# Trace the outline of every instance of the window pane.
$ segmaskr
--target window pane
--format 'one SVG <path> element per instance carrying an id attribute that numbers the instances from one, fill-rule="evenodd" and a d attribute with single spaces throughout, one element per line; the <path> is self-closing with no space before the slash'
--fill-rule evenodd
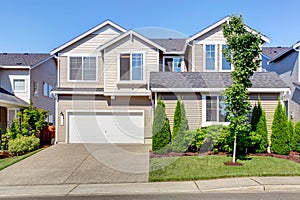
<path id="1" fill-rule="evenodd" d="M 215 70 L 215 45 L 206 45 L 206 70 Z"/>
<path id="2" fill-rule="evenodd" d="M 120 57 L 120 80 L 130 80 L 130 54 L 121 54 Z"/>
<path id="3" fill-rule="evenodd" d="M 14 91 L 25 91 L 25 80 L 23 79 L 14 79 L 13 82 L 13 87 Z"/>
<path id="4" fill-rule="evenodd" d="M 143 54 L 132 54 L 132 80 L 143 80 Z"/>
<path id="5" fill-rule="evenodd" d="M 70 57 L 70 80 L 82 80 L 82 57 Z"/>
<path id="6" fill-rule="evenodd" d="M 48 83 L 44 82 L 43 85 L 43 94 L 44 96 L 48 96 Z"/>
<path id="7" fill-rule="evenodd" d="M 33 82 L 33 94 L 36 98 L 38 95 L 38 83 L 37 82 Z"/>
<path id="8" fill-rule="evenodd" d="M 231 65 L 227 60 L 224 55 L 222 51 L 222 70 L 231 70 Z M 227 46 L 227 45 L 222 45 L 222 50 L 228 47 Z"/>
<path id="9" fill-rule="evenodd" d="M 83 57 L 83 80 L 96 80 L 96 57 Z"/>
<path id="10" fill-rule="evenodd" d="M 165 63 L 164 61 L 165 67 L 164 71 L 167 72 L 168 72 L 172 71 L 173 65 L 173 58 L 165 58 Z"/>
<path id="11" fill-rule="evenodd" d="M 206 99 L 206 121 L 217 121 L 217 97 L 215 96 L 207 96 Z"/>
<path id="12" fill-rule="evenodd" d="M 177 57 L 178 58 L 173 58 L 174 68 L 174 72 L 181 72 L 181 65 L 182 59 Z"/>
<path id="13" fill-rule="evenodd" d="M 226 106 L 222 98 L 222 96 L 220 96 L 219 99 L 219 122 L 225 122 L 229 121 L 227 119 L 227 115 L 228 115 L 225 109 L 226 109 Z"/>
<path id="14" fill-rule="evenodd" d="M 48 96 L 51 98 L 53 98 L 53 96 L 51 92 L 53 88 L 52 85 L 49 84 L 48 87 Z"/>

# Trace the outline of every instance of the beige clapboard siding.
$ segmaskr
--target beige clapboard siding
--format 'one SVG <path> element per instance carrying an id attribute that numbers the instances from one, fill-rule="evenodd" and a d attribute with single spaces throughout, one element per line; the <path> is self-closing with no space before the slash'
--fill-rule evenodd
<path id="1" fill-rule="evenodd" d="M 194 54 L 195 58 L 194 60 L 195 64 L 194 69 L 195 67 L 195 72 L 202 72 L 204 67 L 203 68 L 204 63 L 203 62 L 204 58 L 203 45 L 201 44 L 195 44 L 194 48 L 195 52 Z"/>
<path id="2" fill-rule="evenodd" d="M 225 39 L 223 35 L 222 29 L 222 25 L 219 26 L 212 30 L 197 38 L 196 39 L 197 41 L 216 42 L 216 41 L 221 42 L 225 42 Z"/>
<path id="3" fill-rule="evenodd" d="M 180 94 L 182 100 L 183 99 L 184 104 L 189 127 L 192 130 L 201 127 L 202 107 L 201 101 L 201 97 L 197 96 L 193 94 Z M 170 122 L 170 126 L 171 130 L 172 130 L 174 122 L 174 114 L 176 106 L 177 100 L 175 96 L 174 95 L 166 94 L 159 94 L 162 98 L 166 106 L 166 113 L 168 118 Z"/>
<path id="4" fill-rule="evenodd" d="M 69 57 L 65 56 L 63 56 L 59 57 L 59 73 L 60 77 L 59 78 L 60 80 L 59 87 L 64 88 L 103 88 L 104 84 L 104 76 L 103 71 L 104 67 L 103 63 L 103 59 L 100 52 L 100 54 L 97 58 L 98 62 L 97 71 L 98 69 L 98 81 L 93 82 L 85 81 L 75 81 L 77 82 L 72 81 L 68 81 L 68 72 L 69 68 L 68 66 L 69 60 L 68 62 Z"/>
<path id="5" fill-rule="evenodd" d="M 85 96 L 83 101 L 80 97 L 68 97 L 72 99 L 64 100 L 59 100 L 58 110 L 66 114 L 66 110 L 78 111 L 82 110 L 86 111 L 105 110 L 144 110 L 144 138 L 152 138 L 152 109 L 151 102 L 148 97 L 118 97 L 114 100 L 110 100 L 110 97 L 105 97 L 101 100 L 95 100 L 95 96 L 90 96 L 90 98 Z M 58 133 L 58 142 L 66 142 L 66 118 L 63 127 L 59 124 L 57 125 Z"/>
<path id="6" fill-rule="evenodd" d="M 88 36 L 79 41 L 74 44 L 63 50 L 63 52 L 74 53 L 86 53 L 93 52 L 97 51 L 97 48 L 111 40 L 119 35 L 120 34 L 92 34 Z"/>
<path id="7" fill-rule="evenodd" d="M 278 94 L 260 94 L 261 99 L 261 103 L 262 107 L 266 114 L 267 123 L 267 127 L 269 135 L 269 138 L 272 132 L 271 128 L 274 114 L 275 110 L 277 106 L 278 102 L 276 99 L 278 98 Z M 252 108 L 253 108 L 256 103 L 257 106 L 258 102 L 257 100 L 250 100 L 250 101 Z M 265 98 L 267 99 L 264 99 Z M 271 98 L 273 99 L 270 99 Z"/>
<path id="8" fill-rule="evenodd" d="M 145 83 L 149 82 L 150 72 L 153 71 L 158 71 L 157 60 L 157 53 L 156 49 L 151 48 L 151 46 L 134 36 L 131 40 L 129 35 L 128 36 L 112 45 L 105 50 L 105 85 L 104 92 L 120 92 L 123 90 L 117 87 L 118 77 L 118 68 L 119 59 L 118 61 L 119 54 L 123 53 L 136 52 L 143 52 L 145 57 L 144 69 L 145 75 Z M 145 89 L 139 89 L 134 92 L 140 92 L 138 91 L 144 92 L 147 90 Z"/>

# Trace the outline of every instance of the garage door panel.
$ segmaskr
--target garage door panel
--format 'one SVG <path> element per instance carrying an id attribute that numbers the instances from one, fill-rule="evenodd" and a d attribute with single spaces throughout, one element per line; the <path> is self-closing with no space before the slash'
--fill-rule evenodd
<path id="1" fill-rule="evenodd" d="M 114 113 L 108 112 L 101 113 L 100 111 L 96 113 L 73 113 L 69 114 L 69 142 L 72 143 L 144 143 L 144 118 L 143 113 L 131 113 L 123 112 L 125 113 L 118 112 Z"/>

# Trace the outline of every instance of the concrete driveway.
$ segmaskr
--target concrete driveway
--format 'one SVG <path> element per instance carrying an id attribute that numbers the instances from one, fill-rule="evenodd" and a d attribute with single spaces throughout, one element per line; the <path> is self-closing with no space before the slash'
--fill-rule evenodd
<path id="1" fill-rule="evenodd" d="M 26 185 L 49 184 L 65 184 L 104 183 L 139 182 L 148 182 L 149 158 L 149 145 L 134 145 L 99 144 L 59 144 L 50 147 L 26 159 L 0 171 L 0 185 Z"/>

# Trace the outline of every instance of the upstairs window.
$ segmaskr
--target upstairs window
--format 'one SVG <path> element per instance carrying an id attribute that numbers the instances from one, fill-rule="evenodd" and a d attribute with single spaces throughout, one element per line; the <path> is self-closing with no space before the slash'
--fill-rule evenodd
<path id="1" fill-rule="evenodd" d="M 25 79 L 14 79 L 13 82 L 13 90 L 16 92 L 24 92 L 25 90 Z"/>
<path id="2" fill-rule="evenodd" d="M 143 57 L 144 57 L 142 53 L 133 53 L 129 54 L 120 54 L 120 77 L 119 77 L 121 81 L 142 81 L 143 79 Z"/>
<path id="3" fill-rule="evenodd" d="M 215 70 L 216 68 L 216 54 L 215 45 L 205 45 L 205 69 L 208 70 Z"/>
<path id="4" fill-rule="evenodd" d="M 53 88 L 54 87 L 50 84 L 46 82 L 43 82 L 43 95 L 50 98 L 53 98 L 53 96 L 51 92 Z"/>
<path id="5" fill-rule="evenodd" d="M 96 81 L 96 57 L 70 57 L 70 63 L 69 67 L 70 69 L 69 73 L 70 77 L 69 79 L 73 81 Z"/>
<path id="6" fill-rule="evenodd" d="M 228 62 L 223 53 L 223 51 L 221 52 L 222 54 L 222 64 L 221 62 L 222 66 L 222 70 L 225 71 L 230 71 L 231 69 L 231 64 L 232 63 Z M 222 50 L 227 48 L 227 45 L 222 45 Z"/>
<path id="7" fill-rule="evenodd" d="M 33 82 L 33 95 L 34 97 L 38 97 L 39 93 L 38 92 L 38 83 L 37 82 Z"/>
<path id="8" fill-rule="evenodd" d="M 164 66 L 163 71 L 167 72 L 171 71 L 172 72 L 181 72 L 183 71 L 182 62 L 183 61 L 182 57 L 164 57 Z"/>

